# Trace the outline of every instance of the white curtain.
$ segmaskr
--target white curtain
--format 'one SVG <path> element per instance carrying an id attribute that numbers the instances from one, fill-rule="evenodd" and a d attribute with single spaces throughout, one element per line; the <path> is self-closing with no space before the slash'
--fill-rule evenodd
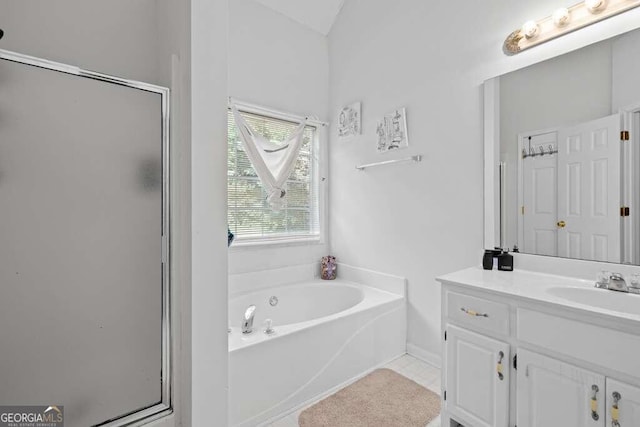
<path id="1" fill-rule="evenodd" d="M 277 211 L 282 208 L 285 200 L 286 193 L 283 187 L 295 166 L 303 140 L 303 135 L 306 124 L 306 119 L 294 130 L 287 140 L 279 144 L 273 143 L 260 134 L 256 133 L 246 121 L 233 103 L 231 106 L 237 128 L 242 142 L 248 157 L 252 164 L 267 193 L 267 201 L 273 210 Z"/>

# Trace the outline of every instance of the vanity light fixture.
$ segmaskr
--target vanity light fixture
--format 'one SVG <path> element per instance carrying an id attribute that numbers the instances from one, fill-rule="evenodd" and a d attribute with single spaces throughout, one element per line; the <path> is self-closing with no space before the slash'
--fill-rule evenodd
<path id="1" fill-rule="evenodd" d="M 570 19 L 570 13 L 569 9 L 565 8 L 559 8 L 553 13 L 552 18 L 553 24 L 557 27 L 562 27 L 568 24 Z"/>
<path id="2" fill-rule="evenodd" d="M 605 5 L 605 1 L 603 0 L 585 0 L 584 3 L 587 9 L 592 13 L 596 13 L 603 9 Z"/>
<path id="3" fill-rule="evenodd" d="M 538 33 L 539 27 L 538 29 L 538 24 L 534 21 L 527 21 L 523 26 L 521 30 L 524 35 L 527 39 L 531 39 L 535 37 Z"/>
<path id="4" fill-rule="evenodd" d="M 576 30 L 637 7 L 640 6 L 640 0 L 585 0 L 568 8 L 558 8 L 552 15 L 537 21 L 528 21 L 519 29 L 511 33 L 504 42 L 503 50 L 506 55 L 514 55 L 524 50 Z"/>

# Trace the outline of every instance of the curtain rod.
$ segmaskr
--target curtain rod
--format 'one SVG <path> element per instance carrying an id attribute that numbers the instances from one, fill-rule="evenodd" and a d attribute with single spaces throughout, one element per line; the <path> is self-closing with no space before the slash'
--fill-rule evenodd
<path id="1" fill-rule="evenodd" d="M 306 117 L 280 111 L 267 107 L 259 105 L 241 101 L 235 98 L 229 97 L 228 100 L 228 105 L 235 104 L 240 110 L 244 110 L 245 112 L 262 113 L 268 115 L 277 116 L 282 119 L 289 121 L 300 122 L 306 118 L 308 124 L 326 127 L 328 123 L 309 116 Z"/>

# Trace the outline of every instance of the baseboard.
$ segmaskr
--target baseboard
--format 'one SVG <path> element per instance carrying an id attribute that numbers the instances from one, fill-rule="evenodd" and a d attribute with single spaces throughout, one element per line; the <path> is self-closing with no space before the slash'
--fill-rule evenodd
<path id="1" fill-rule="evenodd" d="M 407 343 L 407 353 L 435 367 L 440 368 L 442 363 L 440 354 L 434 353 L 410 343 Z"/>

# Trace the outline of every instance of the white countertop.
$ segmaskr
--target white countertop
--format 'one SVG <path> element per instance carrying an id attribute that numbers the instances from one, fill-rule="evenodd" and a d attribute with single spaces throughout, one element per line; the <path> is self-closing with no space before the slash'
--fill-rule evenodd
<path id="1" fill-rule="evenodd" d="M 515 270 L 511 272 L 495 270 L 485 270 L 480 267 L 474 267 L 437 277 L 439 282 L 463 286 L 502 295 L 543 302 L 618 318 L 640 322 L 640 295 L 629 294 L 594 288 L 595 281 L 586 280 L 523 270 Z M 584 289 L 596 296 L 595 301 L 588 304 L 554 294 L 557 288 L 579 288 Z M 615 309 L 618 303 L 621 309 Z M 598 300 L 602 301 L 602 305 L 599 305 Z"/>

